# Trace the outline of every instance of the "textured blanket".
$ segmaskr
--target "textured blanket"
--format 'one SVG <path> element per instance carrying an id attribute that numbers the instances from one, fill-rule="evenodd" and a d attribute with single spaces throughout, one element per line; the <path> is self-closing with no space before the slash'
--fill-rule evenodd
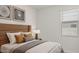
<path id="1" fill-rule="evenodd" d="M 45 42 L 47 41 L 40 40 L 36 40 L 38 41 L 34 41 L 30 43 L 26 44 L 23 45 L 17 48 L 12 52 L 14 53 L 23 53 L 31 48 L 40 44 Z"/>

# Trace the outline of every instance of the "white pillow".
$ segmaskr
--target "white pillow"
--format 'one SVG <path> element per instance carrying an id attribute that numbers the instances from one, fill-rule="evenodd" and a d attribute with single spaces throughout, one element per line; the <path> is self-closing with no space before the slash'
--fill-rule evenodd
<path id="1" fill-rule="evenodd" d="M 10 44 L 12 44 L 16 43 L 16 40 L 15 35 L 19 35 L 21 33 L 19 32 L 15 33 L 7 33 L 8 39 L 9 37 Z"/>

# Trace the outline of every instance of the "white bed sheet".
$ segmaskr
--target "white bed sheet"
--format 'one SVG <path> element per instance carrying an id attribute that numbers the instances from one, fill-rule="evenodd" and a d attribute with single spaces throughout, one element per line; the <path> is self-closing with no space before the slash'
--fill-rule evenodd
<path id="1" fill-rule="evenodd" d="M 27 53 L 61 53 L 61 50 L 62 48 L 60 44 L 56 42 L 47 42 L 43 43 L 30 49 L 25 52 Z"/>
<path id="2" fill-rule="evenodd" d="M 5 44 L 1 46 L 1 52 L 6 53 L 11 53 L 12 51 L 12 50 L 16 49 L 16 48 L 21 46 L 25 44 L 27 44 L 36 40 L 31 40 L 33 41 L 30 41 L 18 44 Z"/>

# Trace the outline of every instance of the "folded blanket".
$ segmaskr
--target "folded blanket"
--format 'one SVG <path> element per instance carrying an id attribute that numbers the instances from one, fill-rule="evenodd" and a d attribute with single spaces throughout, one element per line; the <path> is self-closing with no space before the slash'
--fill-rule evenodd
<path id="1" fill-rule="evenodd" d="M 25 44 L 15 49 L 14 49 L 13 53 L 23 53 L 31 48 L 40 44 L 46 42 L 46 41 L 41 40 L 37 40 L 32 42 L 31 43 Z"/>

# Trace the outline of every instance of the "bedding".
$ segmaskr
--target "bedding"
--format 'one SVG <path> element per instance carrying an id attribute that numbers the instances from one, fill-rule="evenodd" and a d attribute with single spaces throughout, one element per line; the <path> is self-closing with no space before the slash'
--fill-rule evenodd
<path id="1" fill-rule="evenodd" d="M 16 41 L 16 43 L 23 43 L 25 41 L 24 36 L 23 34 L 18 34 L 20 35 L 15 35 Z"/>
<path id="2" fill-rule="evenodd" d="M 60 44 L 55 42 L 47 42 L 43 43 L 30 49 L 25 52 L 29 53 L 61 53 L 62 52 L 62 48 Z"/>
<path id="3" fill-rule="evenodd" d="M 46 41 L 41 40 L 37 40 L 32 42 L 31 43 L 25 44 L 17 48 L 12 52 L 14 53 L 23 53 L 31 48 L 36 46 L 45 42 Z"/>
<path id="4" fill-rule="evenodd" d="M 28 33 L 30 34 L 23 34 L 24 36 L 24 40 L 27 41 L 33 40 L 33 38 L 32 33 Z"/>
<path id="5" fill-rule="evenodd" d="M 8 38 L 10 42 L 10 44 L 12 44 L 16 43 L 16 40 L 15 35 L 19 35 L 21 33 L 19 32 L 15 33 L 6 33 Z"/>
<path id="6" fill-rule="evenodd" d="M 21 32 L 22 34 L 27 35 L 31 34 L 31 37 L 35 38 L 35 33 L 31 32 Z"/>
<path id="7" fill-rule="evenodd" d="M 31 32 L 21 32 L 21 34 L 22 34 L 26 37 L 32 37 L 33 39 L 33 33 Z"/>
<path id="8" fill-rule="evenodd" d="M 23 34 L 30 34 L 32 32 L 20 32 Z"/>
<path id="9" fill-rule="evenodd" d="M 23 52 L 30 53 L 53 53 L 51 52 L 55 53 L 58 52 L 56 53 L 62 52 L 63 49 L 62 48 L 60 44 L 55 42 L 51 42 L 39 40 L 33 40 L 19 44 L 5 44 L 1 46 L 1 52 L 7 53 L 5 52 L 10 53 L 25 53 Z"/>
<path id="10" fill-rule="evenodd" d="M 13 44 L 7 43 L 9 44 L 5 44 L 1 46 L 1 52 L 4 53 L 12 53 L 13 50 L 25 44 L 31 43 L 32 42 L 36 40 L 31 40 L 33 41 L 30 41 L 18 44 L 18 43 Z"/>

